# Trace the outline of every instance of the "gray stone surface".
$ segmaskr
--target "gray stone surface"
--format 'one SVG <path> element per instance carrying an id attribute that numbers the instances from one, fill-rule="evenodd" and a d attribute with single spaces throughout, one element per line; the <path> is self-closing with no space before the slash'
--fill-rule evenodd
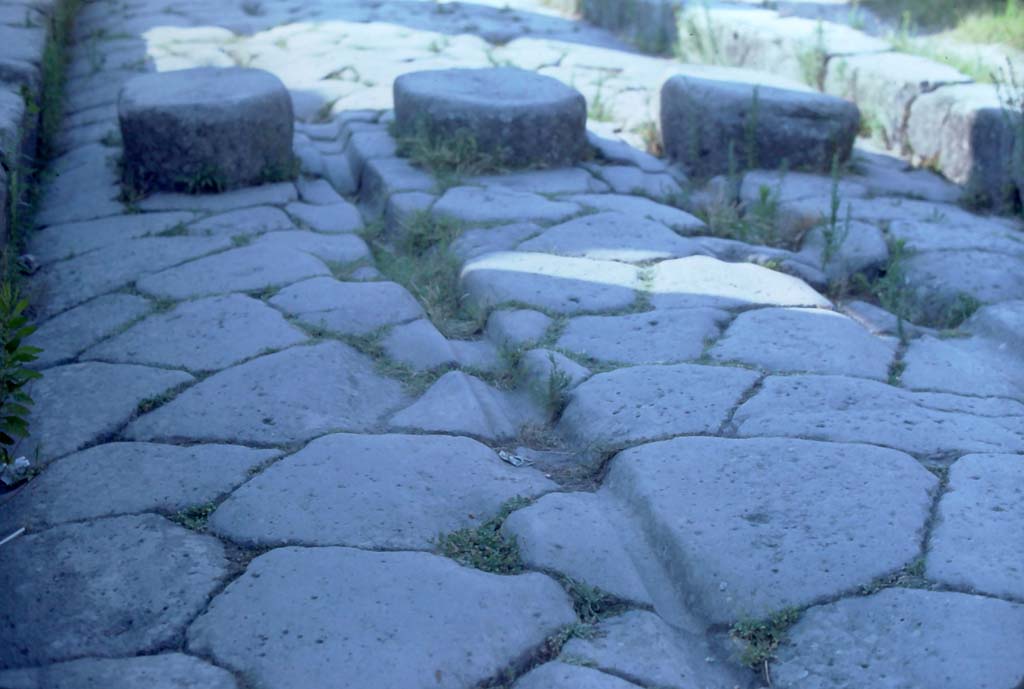
<path id="1" fill-rule="evenodd" d="M 128 239 L 156 235 L 176 230 L 182 223 L 187 223 L 195 217 L 191 212 L 168 212 L 121 215 L 101 219 L 55 225 L 45 228 L 33 234 L 30 240 L 30 249 L 42 265 L 83 254 L 93 250 L 113 245 Z"/>
<path id="2" fill-rule="evenodd" d="M 236 441 L 267 444 L 306 440 L 331 431 L 366 431 L 374 428 L 382 416 L 406 402 L 399 383 L 377 374 L 370 358 L 339 342 L 324 342 L 306 347 L 295 347 L 252 360 L 207 378 L 166 405 L 140 417 L 125 430 L 126 437 L 137 440 Z"/>
<path id="3" fill-rule="evenodd" d="M 653 172 L 647 172 L 631 165 L 610 165 L 598 167 L 597 171 L 601 178 L 609 184 L 615 193 L 649 197 L 658 200 L 674 199 L 683 191 L 673 176 L 663 171 Z"/>
<path id="4" fill-rule="evenodd" d="M 858 273 L 868 276 L 875 275 L 886 266 L 889 256 L 889 251 L 885 236 L 877 226 L 859 221 L 848 222 L 841 215 L 835 230 L 821 226 L 813 228 L 805 236 L 798 256 L 823 270 L 830 280 L 849 283 Z M 829 241 L 829 234 L 834 238 Z"/>
<path id="5" fill-rule="evenodd" d="M 447 340 L 428 319 L 419 319 L 408 323 L 395 326 L 381 339 L 381 346 L 390 359 L 410 367 L 416 371 L 427 371 L 443 367 L 455 367 L 458 363 L 455 351 Z"/>
<path id="6" fill-rule="evenodd" d="M 0 569 L 0 582 L 8 602 L 0 619 L 0 661 L 7 668 L 37 665 L 88 656 L 117 656 L 152 653 L 176 641 L 228 572 L 222 545 L 211 537 L 195 534 L 156 515 L 118 517 L 58 527 L 22 537 L 5 546 L 5 566 Z"/>
<path id="7" fill-rule="evenodd" d="M 200 236 L 239 237 L 263 234 L 269 232 L 295 230 L 295 225 L 282 210 L 268 206 L 256 206 L 256 207 L 240 209 L 214 215 L 193 223 L 189 228 L 189 233 Z"/>
<path id="8" fill-rule="evenodd" d="M 447 217 L 469 224 L 496 224 L 528 221 L 541 222 L 559 222 L 577 214 L 582 210 L 578 204 L 564 201 L 553 201 L 534 193 L 517 191 L 498 186 L 484 188 L 463 186 L 450 189 L 433 205 L 432 211 L 436 216 Z"/>
<path id="9" fill-rule="evenodd" d="M 993 303 L 1024 298 L 1024 257 L 989 251 L 931 251 L 910 255 L 905 262 L 907 278 L 915 298 L 915 303 L 920 312 L 919 318 L 926 322 L 941 322 L 949 311 L 964 294 L 984 303 Z"/>
<path id="10" fill-rule="evenodd" d="M 518 679 L 512 689 L 636 689 L 636 685 L 619 678 L 588 667 L 562 662 L 556 660 L 536 667 Z"/>
<path id="11" fill-rule="evenodd" d="M 135 689 L 143 687 L 150 689 L 237 689 L 237 683 L 230 673 L 196 658 L 177 653 L 118 659 L 83 659 L 41 667 L 0 671 L 0 685 L 12 689 Z"/>
<path id="12" fill-rule="evenodd" d="M 475 528 L 496 514 L 503 503 L 517 496 L 531 498 L 557 487 L 531 468 L 515 469 L 501 461 L 490 448 L 468 438 L 416 435 L 364 435 L 336 434 L 317 439 L 297 453 L 280 461 L 233 493 L 211 517 L 210 526 L 217 533 L 238 542 L 256 545 L 298 544 L 311 545 L 341 545 L 380 550 L 431 550 L 438 535 L 464 528 Z"/>
<path id="13" fill-rule="evenodd" d="M 216 194 L 199 194 L 159 193 L 153 194 L 138 202 L 137 207 L 144 212 L 182 210 L 203 211 L 212 213 L 263 205 L 272 205 L 279 206 L 298 200 L 298 195 L 295 185 L 289 181 L 252 187 L 248 187 Z"/>
<path id="14" fill-rule="evenodd" d="M 470 229 L 461 233 L 452 245 L 452 253 L 464 261 L 492 252 L 513 250 L 517 245 L 541 232 L 541 226 L 531 223 L 515 223 L 508 225 Z"/>
<path id="15" fill-rule="evenodd" d="M 311 327 L 320 327 L 336 333 L 359 335 L 369 334 L 385 326 L 421 318 L 424 314 L 420 305 L 406 289 L 394 282 L 342 282 L 326 277 L 304 281 L 283 289 L 269 301 L 272 305 Z"/>
<path id="16" fill-rule="evenodd" d="M 312 205 L 305 203 L 291 203 L 284 209 L 294 218 L 314 231 L 326 233 L 346 233 L 355 232 L 363 227 L 362 217 L 355 206 L 345 201 L 324 205 Z"/>
<path id="17" fill-rule="evenodd" d="M 293 120 L 291 101 L 283 83 L 274 75 L 261 70 L 199 68 L 136 76 L 125 84 L 118 101 L 118 112 L 124 145 L 125 173 L 130 184 L 146 190 L 180 190 L 207 178 L 226 189 L 275 180 L 291 173 L 293 162 L 292 144 Z"/>
<path id="18" fill-rule="evenodd" d="M 1024 659 L 1018 651 L 1024 643 L 1024 606 L 993 599 L 956 593 L 895 588 L 867 597 L 855 597 L 809 610 L 789 632 L 789 642 L 780 649 L 772 670 L 775 686 L 787 689 L 851 689 L 855 687 L 888 686 L 903 688 L 956 689 L 969 686 L 979 689 L 1014 689 L 1024 677 Z"/>
<path id="19" fill-rule="evenodd" d="M 672 206 L 661 204 L 646 198 L 615 194 L 587 194 L 570 196 L 566 200 L 600 211 L 607 211 L 623 213 L 661 223 L 683 235 L 700 234 L 707 229 L 705 223 L 691 214 Z"/>
<path id="20" fill-rule="evenodd" d="M 582 157 L 586 144 L 586 102 L 579 92 L 554 79 L 529 71 L 511 68 L 422 71 L 399 76 L 394 85 L 395 119 L 399 132 L 413 134 L 419 126 L 439 138 L 454 138 L 459 131 L 466 130 L 474 138 L 480 150 L 497 158 L 501 164 L 513 167 L 533 165 L 550 166 L 575 162 Z"/>
<path id="21" fill-rule="evenodd" d="M 284 253 L 291 251 L 299 251 L 316 257 L 327 263 L 333 269 L 344 269 L 355 263 L 370 260 L 370 252 L 366 242 L 360 237 L 347 233 L 335 236 L 309 231 L 297 232 L 272 232 L 261 236 L 253 242 L 253 246 L 261 248 L 266 247 L 277 249 Z"/>
<path id="22" fill-rule="evenodd" d="M 282 548 L 256 558 L 242 577 L 231 584 L 189 629 L 188 648 L 246 674 L 267 689 L 288 689 L 298 683 L 332 689 L 378 686 L 428 686 L 451 689 L 477 685 L 540 646 L 545 638 L 576 619 L 566 595 L 553 580 L 535 573 L 512 577 L 480 573 L 427 553 L 377 553 L 343 548 Z M 315 607 L 308 604 L 312 596 L 320 603 Z"/>
<path id="23" fill-rule="evenodd" d="M 148 301 L 140 297 L 127 294 L 112 294 L 102 296 L 63 313 L 40 324 L 36 332 L 27 339 L 26 343 L 43 349 L 34 365 L 43 368 L 61 363 L 66 363 L 94 344 L 118 332 L 122 328 L 145 314 L 151 308 Z"/>
<path id="24" fill-rule="evenodd" d="M 581 316 L 569 320 L 554 346 L 571 353 L 605 362 L 614 362 L 626 364 L 657 364 L 676 363 L 699 358 L 708 342 L 718 337 L 722 326 L 730 317 L 727 312 L 709 307 L 671 312 L 657 311 L 619 316 Z"/>
<path id="25" fill-rule="evenodd" d="M 486 326 L 486 333 L 489 338 L 500 346 L 516 347 L 529 345 L 541 341 L 554 321 L 548 316 L 538 311 L 527 309 L 494 311 L 488 318 Z"/>
<path id="26" fill-rule="evenodd" d="M 475 176 L 465 179 L 467 185 L 498 186 L 513 190 L 547 195 L 558 194 L 578 194 L 607 191 L 608 186 L 581 167 L 562 168 L 506 172 L 497 174 Z"/>
<path id="27" fill-rule="evenodd" d="M 543 399 L 549 395 L 552 389 L 551 384 L 565 386 L 568 391 L 591 376 L 591 371 L 559 352 L 546 349 L 532 349 L 523 354 L 519 366 L 521 374 L 529 389 Z M 553 375 L 557 376 L 556 380 L 551 379 Z"/>
<path id="28" fill-rule="evenodd" d="M 909 389 L 940 391 L 967 395 L 996 396 L 1024 401 L 1024 350 L 1006 346 L 989 338 L 977 337 L 942 339 L 930 336 L 925 336 L 911 341 L 903 357 L 905 367 L 900 379 L 901 385 Z"/>

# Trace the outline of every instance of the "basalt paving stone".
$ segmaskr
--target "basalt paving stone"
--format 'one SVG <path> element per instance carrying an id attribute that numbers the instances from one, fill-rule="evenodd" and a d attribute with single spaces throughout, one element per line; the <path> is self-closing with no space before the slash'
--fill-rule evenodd
<path id="1" fill-rule="evenodd" d="M 149 311 L 150 303 L 141 297 L 127 294 L 112 294 L 100 297 L 74 308 L 40 324 L 35 333 L 25 340 L 27 344 L 44 349 L 32 366 L 42 368 L 69 361 L 94 344 L 118 332 L 124 327 Z"/>
<path id="2" fill-rule="evenodd" d="M 327 180 L 321 179 L 310 180 L 305 178 L 300 178 L 296 183 L 301 198 L 305 203 L 317 205 L 330 205 L 345 202 L 341 196 L 330 184 Z"/>
<path id="3" fill-rule="evenodd" d="M 956 452 L 1024 452 L 1024 405 L 1005 399 L 983 399 L 939 393 L 914 393 L 879 382 L 838 376 L 797 376 L 769 377 L 759 392 L 737 410 L 734 419 L 739 436 L 769 436 L 800 437 L 837 442 L 857 442 L 881 445 L 923 455 Z"/>
<path id="4" fill-rule="evenodd" d="M 655 364 L 676 363 L 699 358 L 707 342 L 719 336 L 722 325 L 731 317 L 727 312 L 716 309 L 706 308 L 672 312 L 658 311 L 620 316 L 582 316 L 569 320 L 555 345 L 560 349 L 600 361 L 630 364 Z"/>
<path id="5" fill-rule="evenodd" d="M 4 546 L 5 567 L 0 568 L 0 582 L 7 602 L 0 616 L 0 662 L 7 668 L 38 665 L 89 656 L 118 656 L 151 653 L 177 640 L 189 622 L 201 611 L 228 571 L 222 545 L 214 538 L 193 533 L 156 515 L 120 517 L 60 526 L 42 532 L 26 535 Z"/>
<path id="6" fill-rule="evenodd" d="M 432 213 L 439 217 L 449 217 L 469 224 L 495 224 L 527 221 L 538 222 L 559 222 L 578 214 L 582 210 L 578 204 L 562 201 L 553 201 L 534 193 L 518 191 L 499 186 L 484 188 L 463 186 L 450 189 L 433 205 Z"/>
<path id="7" fill-rule="evenodd" d="M 516 191 L 548 195 L 553 194 L 573 194 L 608 191 L 608 185 L 580 167 L 543 170 L 535 170 L 469 177 L 464 180 L 466 185 L 499 186 Z"/>
<path id="8" fill-rule="evenodd" d="M 21 525 L 36 529 L 42 526 L 95 518 L 155 511 L 173 513 L 191 506 L 207 504 L 232 490 L 250 477 L 251 472 L 280 454 L 276 451 L 215 444 L 185 447 L 159 444 L 118 442 L 95 446 L 56 461 L 5 504 L 0 513 L 0 523 L 13 529 Z"/>
<path id="9" fill-rule="evenodd" d="M 583 207 L 603 211 L 619 212 L 630 216 L 648 219 L 665 225 L 683 235 L 701 234 L 707 230 L 706 224 L 697 217 L 675 207 L 658 203 L 642 197 L 613 194 L 589 194 L 569 196 L 566 200 L 577 203 Z"/>
<path id="10" fill-rule="evenodd" d="M 333 265 L 341 266 L 369 259 L 370 251 L 364 240 L 357 236 L 350 234 L 334 236 L 308 231 L 296 232 L 273 232 L 261 236 L 252 243 L 255 247 L 269 247 L 283 251 L 293 250 L 305 252 Z"/>
<path id="11" fill-rule="evenodd" d="M 178 653 L 116 659 L 84 659 L 40 667 L 0 671 L 0 686 L 16 689 L 137 689 L 141 687 L 151 689 L 237 689 L 237 683 L 230 673 L 196 658 Z"/>
<path id="12" fill-rule="evenodd" d="M 938 480 L 909 455 L 882 448 L 787 439 L 680 438 L 627 450 L 613 459 L 606 483 L 608 490 L 637 514 L 649 539 L 655 544 L 673 581 L 689 602 L 714 622 L 727 623 L 742 619 L 759 619 L 788 606 L 803 606 L 862 586 L 907 564 L 919 553 L 922 536 Z"/>
<path id="13" fill-rule="evenodd" d="M 485 331 L 488 338 L 501 346 L 525 346 L 542 340 L 545 336 L 553 321 L 549 316 L 538 311 L 527 309 L 518 309 L 514 310 L 501 310 L 491 313 L 488 318 Z"/>
<path id="14" fill-rule="evenodd" d="M 327 205 L 312 205 L 304 203 L 290 203 L 285 209 L 290 215 L 314 231 L 326 233 L 348 233 L 355 232 L 363 227 L 362 217 L 356 207 L 350 203 L 344 201 Z"/>
<path id="15" fill-rule="evenodd" d="M 639 689 L 637 685 L 615 676 L 584 666 L 557 661 L 552 661 L 534 668 L 517 680 L 511 689 Z"/>
<path id="16" fill-rule="evenodd" d="M 296 230 L 295 225 L 281 209 L 267 206 L 256 207 L 230 211 L 208 217 L 193 223 L 189 227 L 189 235 L 235 237 L 262 234 L 268 232 Z"/>
<path id="17" fill-rule="evenodd" d="M 854 320 L 832 311 L 820 309 L 770 308 L 750 311 L 740 314 L 717 343 L 709 351 L 710 358 L 720 361 L 733 361 L 751 365 L 773 372 L 809 372 L 856 376 L 886 380 L 896 351 L 896 340 L 875 337 Z"/>
<path id="18" fill-rule="evenodd" d="M 526 384 L 540 395 L 542 399 L 560 386 L 570 390 L 591 376 L 592 372 L 587 368 L 558 352 L 546 349 L 532 349 L 523 354 L 519 363 L 519 370 Z M 551 376 L 557 376 L 553 382 Z"/>
<path id="19" fill-rule="evenodd" d="M 453 367 L 458 365 L 456 354 L 450 343 L 428 319 L 419 319 L 409 323 L 395 326 L 383 338 L 380 343 L 388 357 L 392 360 L 410 367 L 416 371 L 427 371 L 444 367 Z"/>
<path id="20" fill-rule="evenodd" d="M 270 304 L 310 326 L 323 328 L 336 333 L 360 335 L 369 334 L 385 326 L 417 319 L 424 315 L 422 308 L 413 296 L 403 287 L 393 282 L 341 282 L 331 278 L 323 277 L 304 281 L 287 287 L 270 299 Z"/>
<path id="21" fill-rule="evenodd" d="M 927 319 L 941 321 L 965 294 L 983 303 L 995 303 L 1003 301 L 1024 299 L 1024 255 L 1006 255 L 999 252 L 983 251 L 930 251 L 910 255 L 905 262 L 907 281 L 915 293 L 917 304 Z"/>
<path id="22" fill-rule="evenodd" d="M 260 301 L 244 295 L 235 294 L 181 303 L 168 312 L 152 315 L 124 332 L 91 348 L 81 356 L 85 359 L 185 368 L 194 371 L 212 371 L 222 369 L 266 351 L 279 349 L 303 342 L 307 339 L 302 331 L 288 323 L 279 312 Z"/>
<path id="23" fill-rule="evenodd" d="M 687 434 L 716 433 L 745 393 L 760 377 L 754 372 L 735 368 L 680 364 L 669 366 L 640 366 L 620 369 L 594 376 L 573 390 L 557 429 L 580 448 L 595 456 L 635 444 Z"/>
<path id="24" fill-rule="evenodd" d="M 909 389 L 941 391 L 967 395 L 996 396 L 1024 401 L 1024 351 L 990 338 L 976 337 L 944 339 L 926 336 L 911 341 L 903 359 L 905 367 L 900 379 L 901 385 Z"/>
<path id="25" fill-rule="evenodd" d="M 73 257 L 129 239 L 175 231 L 183 223 L 187 223 L 195 218 L 195 214 L 184 212 L 168 212 L 121 215 L 95 220 L 51 226 L 33 233 L 30 242 L 30 250 L 42 265 Z"/>
<path id="26" fill-rule="evenodd" d="M 538 225 L 531 223 L 516 223 L 496 227 L 471 229 L 463 232 L 452 244 L 452 252 L 463 261 L 494 252 L 503 251 L 511 251 L 522 242 L 540 233 L 543 229 Z"/>
<path id="27" fill-rule="evenodd" d="M 949 689 L 1016 689 L 1024 677 L 1024 606 L 999 600 L 959 593 L 893 588 L 868 597 L 854 597 L 808 610 L 788 632 L 788 641 L 780 647 L 771 671 L 774 685 L 783 689 L 850 689 L 866 687 Z"/>
<path id="28" fill-rule="evenodd" d="M 277 183 L 244 188 L 217 194 L 202 194 L 198 195 L 167 193 L 153 194 L 139 201 L 136 205 L 143 211 L 178 210 L 191 210 L 215 213 L 255 206 L 266 205 L 282 206 L 288 203 L 298 200 L 298 193 L 294 184 L 290 182 Z"/>
<path id="29" fill-rule="evenodd" d="M 594 168 L 603 180 L 609 184 L 614 192 L 621 194 L 629 194 L 662 200 L 674 197 L 682 192 L 678 182 L 669 174 L 665 172 L 646 172 L 634 166 L 628 165 L 609 165 Z"/>
<path id="30" fill-rule="evenodd" d="M 960 458 L 950 469 L 948 489 L 939 502 L 937 521 L 931 536 L 926 562 L 927 578 L 955 587 L 1024 601 L 1024 544 L 1020 537 L 1024 523 L 1024 456 L 1008 455 L 970 455 Z"/>
<path id="31" fill-rule="evenodd" d="M 382 416 L 408 402 L 398 382 L 377 374 L 372 360 L 340 342 L 324 342 L 316 345 L 295 347 L 249 361 L 211 376 L 165 405 L 137 419 L 126 430 L 126 437 L 137 440 L 239 441 L 245 443 L 283 443 L 310 439 L 330 431 L 368 431 L 375 428 Z"/>
<path id="32" fill-rule="evenodd" d="M 209 523 L 214 532 L 238 542 L 257 545 L 295 544 L 316 545 L 343 545 L 363 548 L 394 550 L 431 550 L 439 534 L 478 526 L 497 513 L 503 503 L 517 496 L 533 497 L 558 487 L 533 469 L 514 469 L 500 460 L 490 448 L 468 438 L 418 435 L 362 435 L 338 434 L 317 439 L 298 452 L 275 464 L 231 495 L 213 514 Z"/>
<path id="33" fill-rule="evenodd" d="M 499 576 L 462 567 L 449 560 L 425 553 L 379 553 L 337 547 L 276 549 L 253 560 L 245 574 L 230 584 L 188 631 L 188 648 L 242 674 L 252 683 L 266 689 L 291 689 L 299 685 L 328 689 L 365 689 L 369 687 L 432 687 L 458 689 L 475 686 L 537 649 L 550 634 L 577 620 L 566 594 L 553 580 L 536 573 L 514 576 Z"/>

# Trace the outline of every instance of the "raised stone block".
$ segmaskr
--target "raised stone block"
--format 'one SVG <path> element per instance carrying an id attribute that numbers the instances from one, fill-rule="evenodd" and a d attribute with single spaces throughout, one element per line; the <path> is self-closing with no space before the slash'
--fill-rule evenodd
<path id="1" fill-rule="evenodd" d="M 394 84 L 395 123 L 399 133 L 405 135 L 422 135 L 452 140 L 471 136 L 479 153 L 497 158 L 497 162 L 509 167 L 566 165 L 579 161 L 586 148 L 586 103 L 582 94 L 552 78 L 516 68 L 489 68 L 424 71 L 401 75 Z"/>
<path id="2" fill-rule="evenodd" d="M 130 80 L 121 91 L 118 106 L 121 131 L 124 144 L 125 182 L 140 190 L 216 191 L 283 179 L 292 176 L 295 166 L 292 150 L 293 114 L 288 91 L 277 77 L 262 70 L 199 68 L 171 72 L 147 74 Z"/>
<path id="3" fill-rule="evenodd" d="M 860 115 L 857 106 L 838 98 L 810 91 L 792 90 L 750 83 L 676 75 L 663 84 L 661 98 L 661 121 L 665 150 L 670 157 L 683 163 L 689 173 L 701 178 L 754 167 L 800 169 L 828 171 L 836 155 L 841 163 L 848 159 L 859 127 Z"/>

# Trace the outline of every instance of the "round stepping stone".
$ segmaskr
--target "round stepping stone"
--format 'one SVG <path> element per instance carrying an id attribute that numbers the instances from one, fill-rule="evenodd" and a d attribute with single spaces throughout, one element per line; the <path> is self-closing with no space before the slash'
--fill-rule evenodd
<path id="1" fill-rule="evenodd" d="M 467 135 L 474 138 L 479 152 L 498 157 L 501 164 L 510 167 L 564 165 L 579 161 L 586 147 L 586 103 L 582 94 L 552 78 L 516 68 L 488 68 L 423 71 L 402 75 L 394 83 L 395 114 L 398 131 L 407 135 L 428 135 L 450 140 Z"/>
<path id="2" fill-rule="evenodd" d="M 175 190 L 195 192 L 226 189 L 280 180 L 291 175 L 294 165 L 292 150 L 293 126 L 292 104 L 286 88 L 277 77 L 263 70 L 199 68 L 139 76 L 126 83 L 120 94 L 118 109 L 124 152 L 126 182 L 141 190 Z"/>

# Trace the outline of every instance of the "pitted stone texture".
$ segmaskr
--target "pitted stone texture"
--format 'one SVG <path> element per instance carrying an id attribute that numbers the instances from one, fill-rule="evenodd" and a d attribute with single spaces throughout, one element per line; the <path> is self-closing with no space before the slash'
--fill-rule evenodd
<path id="1" fill-rule="evenodd" d="M 578 204 L 562 201 L 553 201 L 534 193 L 517 191 L 498 186 L 484 188 L 463 186 L 450 189 L 433 205 L 432 212 L 435 216 L 451 218 L 466 223 L 479 225 L 513 223 L 526 221 L 541 222 L 559 222 L 578 214 L 582 210 Z"/>
<path id="2" fill-rule="evenodd" d="M 430 550 L 439 534 L 476 527 L 497 513 L 503 503 L 517 496 L 533 497 L 557 487 L 533 469 L 515 469 L 500 461 L 491 449 L 468 438 L 414 435 L 361 435 L 339 434 L 317 439 L 297 453 L 278 462 L 231 495 L 210 518 L 210 528 L 236 542 L 263 545 L 289 544 L 336 545 L 392 550 Z"/>
<path id="3" fill-rule="evenodd" d="M 836 376 L 809 376 L 769 377 L 757 395 L 740 407 L 734 418 L 740 436 L 802 437 L 839 442 L 858 442 L 882 445 L 921 455 L 957 452 L 1024 452 L 1024 405 L 1004 399 L 983 399 L 938 393 L 914 393 L 874 381 Z"/>
<path id="4" fill-rule="evenodd" d="M 239 294 L 197 300 L 180 304 L 167 313 L 153 315 L 122 333 L 91 348 L 81 356 L 85 359 L 185 368 L 194 371 L 209 371 L 222 369 L 266 351 L 283 348 L 306 341 L 306 335 L 288 323 L 281 314 L 258 300 Z"/>
<path id="5" fill-rule="evenodd" d="M 138 440 L 178 440 L 273 443 L 307 440 L 330 431 L 367 431 L 374 428 L 382 416 L 407 402 L 398 383 L 377 374 L 372 360 L 339 342 L 325 342 L 314 346 L 292 348 L 252 360 L 209 377 L 168 404 L 140 417 L 127 428 L 125 436 Z"/>
<path id="6" fill-rule="evenodd" d="M 222 187 L 231 188 L 256 184 L 290 173 L 294 164 L 292 151 L 293 113 L 287 90 L 277 77 L 263 70 L 199 68 L 138 75 L 125 84 L 119 98 L 118 109 L 128 181 L 143 190 L 178 190 L 206 177 L 215 178 Z"/>
<path id="7" fill-rule="evenodd" d="M 424 316 L 422 308 L 416 300 L 404 287 L 392 282 L 342 282 L 326 277 L 304 281 L 283 289 L 269 301 L 272 305 L 311 327 L 324 328 L 335 333 L 359 335 L 367 334 L 385 326 L 413 320 Z"/>
<path id="8" fill-rule="evenodd" d="M 1024 401 L 1024 349 L 1018 349 L 994 338 L 978 337 L 943 339 L 925 336 L 911 341 L 903 359 L 905 367 L 900 379 L 901 385 L 909 389 L 941 391 L 967 395 L 998 396 Z"/>
<path id="9" fill-rule="evenodd" d="M 710 308 L 672 311 L 657 311 L 619 316 L 581 316 L 570 320 L 555 345 L 560 349 L 599 361 L 629 364 L 655 364 L 678 363 L 699 358 L 707 342 L 719 336 L 721 327 L 730 317 L 727 312 Z"/>
<path id="10" fill-rule="evenodd" d="M 250 472 L 278 455 L 277 451 L 253 449 L 229 445 L 200 445 L 185 447 L 147 443 L 119 443 L 96 446 L 56 461 L 6 504 L 0 515 L 0 523 L 5 525 L 38 527 L 72 521 L 154 511 L 175 512 L 191 506 L 210 503 L 247 480 Z"/>
<path id="11" fill-rule="evenodd" d="M 927 578 L 958 588 L 964 588 L 990 595 L 1024 599 L 1024 545 L 1020 537 L 1024 524 L 1024 457 L 1017 455 L 968 455 L 955 462 L 950 470 L 948 490 L 939 503 L 937 522 L 931 537 L 926 562 Z"/>
<path id="12" fill-rule="evenodd" d="M 26 344 L 44 349 L 33 366 L 42 368 L 69 361 L 94 344 L 115 333 L 128 324 L 145 314 L 149 309 L 149 302 L 140 297 L 126 294 L 113 294 L 99 297 L 42 323 L 33 335 L 26 340 Z"/>
<path id="13" fill-rule="evenodd" d="M 525 252 L 499 252 L 481 256 L 466 263 L 462 271 L 461 280 L 464 291 L 479 307 L 494 306 L 512 302 L 564 314 L 594 311 L 609 311 L 627 308 L 635 302 L 639 281 L 636 269 L 621 263 L 570 257 L 562 257 Z"/>
<path id="14" fill-rule="evenodd" d="M 176 232 L 181 225 L 192 220 L 196 216 L 187 212 L 168 212 L 121 215 L 95 220 L 51 226 L 33 233 L 30 240 L 30 249 L 42 265 L 69 258 L 131 239 L 147 236 L 159 236 L 165 233 Z"/>
<path id="15" fill-rule="evenodd" d="M 1019 651 L 1024 645 L 1024 606 L 999 600 L 958 593 L 892 588 L 869 597 L 854 597 L 808 610 L 797 624 L 788 630 L 788 642 L 779 649 L 772 671 L 775 686 L 785 689 L 848 689 L 885 686 L 901 689 L 960 689 L 967 686 L 978 689 L 1016 689 L 1024 677 L 1024 658 Z"/>
<path id="16" fill-rule="evenodd" d="M 243 576 L 231 584 L 189 629 L 188 648 L 245 674 L 265 689 L 290 689 L 296 686 L 316 686 L 322 689 L 358 689 L 381 686 L 457 688 L 475 686 L 531 652 L 559 628 L 577 620 L 567 597 L 556 583 L 543 575 L 499 576 L 465 568 L 443 558 L 424 553 L 377 553 L 337 547 L 278 549 L 256 558 Z"/>
<path id="17" fill-rule="evenodd" d="M 653 270 L 653 279 L 649 288 L 652 304 L 657 308 L 687 308 L 707 306 L 725 308 L 758 304 L 781 306 L 812 306 L 829 307 L 830 303 L 801 280 L 757 265 L 742 263 L 727 263 L 705 256 L 692 256 L 659 263 Z"/>
<path id="18" fill-rule="evenodd" d="M 536 667 L 517 680 L 511 689 L 640 689 L 635 685 L 620 678 L 588 667 L 557 661 L 552 661 Z"/>
<path id="19" fill-rule="evenodd" d="M 149 653 L 175 641 L 192 618 L 201 610 L 228 570 L 221 543 L 210 537 L 198 535 L 153 514 L 66 525 L 22 537 L 5 546 L 5 566 L 0 569 L 0 581 L 8 603 L 0 620 L 0 662 L 7 668 L 48 663 L 86 656 L 113 656 Z"/>
<path id="20" fill-rule="evenodd" d="M 706 224 L 698 218 L 684 211 L 672 206 L 660 204 L 648 199 L 634 196 L 611 194 L 589 194 L 569 196 L 566 200 L 576 203 L 586 208 L 590 208 L 600 211 L 616 212 L 661 223 L 683 235 L 694 235 L 704 233 L 707 229 Z"/>
<path id="21" fill-rule="evenodd" d="M 189 234 L 202 236 L 235 237 L 263 234 L 269 232 L 296 230 L 295 225 L 281 209 L 267 206 L 257 206 L 257 207 L 235 210 L 211 216 L 192 224 L 189 228 Z"/>
<path id="22" fill-rule="evenodd" d="M 514 68 L 467 69 L 412 72 L 398 77 L 394 84 L 395 120 L 399 131 L 411 134 L 422 128 L 440 138 L 453 138 L 461 131 L 467 131 L 475 140 L 480 150 L 497 157 L 503 165 L 514 167 L 534 165 L 546 167 L 574 163 L 582 157 L 586 147 L 586 101 L 579 92 L 550 77 Z"/>
<path id="23" fill-rule="evenodd" d="M 428 319 L 419 319 L 412 322 L 393 327 L 381 341 L 381 345 L 388 357 L 392 360 L 410 367 L 416 371 L 427 371 L 444 367 L 453 367 L 458 365 L 455 351 L 449 342 Z"/>
<path id="24" fill-rule="evenodd" d="M 684 434 L 716 433 L 745 393 L 759 378 L 754 372 L 733 368 L 681 364 L 669 366 L 643 366 L 621 369 L 595 376 L 571 392 L 570 401 L 558 425 L 560 431 L 591 455 L 598 455 L 632 445 Z"/>
<path id="25" fill-rule="evenodd" d="M 540 233 L 542 228 L 538 225 L 531 223 L 514 223 L 497 227 L 477 228 L 464 231 L 452 244 L 452 252 L 463 261 L 467 261 L 472 258 L 494 252 L 513 250 L 518 244 Z"/>
<path id="26" fill-rule="evenodd" d="M 515 347 L 527 345 L 538 342 L 544 338 L 554 320 L 540 312 L 527 309 L 501 310 L 493 312 L 488 318 L 486 326 L 486 334 L 491 340 L 500 345 Z"/>
<path id="27" fill-rule="evenodd" d="M 784 165 L 795 169 L 808 168 L 827 173 L 835 156 L 842 162 L 848 158 L 859 127 L 860 115 L 856 105 L 838 98 L 818 93 L 679 75 L 667 80 L 661 91 L 661 129 L 667 154 L 685 165 L 689 173 L 703 178 L 730 171 L 729 150 L 734 150 L 733 160 L 744 168 L 750 160 L 768 169 L 777 169 Z M 752 142 L 755 150 L 747 150 Z"/>
<path id="28" fill-rule="evenodd" d="M 773 372 L 809 372 L 855 376 L 886 380 L 896 351 L 896 340 L 875 337 L 854 320 L 832 311 L 817 309 L 771 308 L 749 311 L 739 315 L 723 336 L 708 352 L 717 361 L 733 361 L 751 365 Z"/>
<path id="29" fill-rule="evenodd" d="M 177 653 L 160 655 L 115 659 L 83 659 L 41 667 L 0 671 L 0 686 L 12 689 L 137 689 L 144 686 L 148 689 L 237 689 L 237 683 L 230 673 L 196 658 Z"/>
<path id="30" fill-rule="evenodd" d="M 325 233 L 355 233 L 363 227 L 362 218 L 357 208 L 350 203 L 342 201 L 328 205 L 311 205 L 304 203 L 293 203 L 288 205 L 285 210 L 293 217 L 314 231 Z"/>
<path id="31" fill-rule="evenodd" d="M 680 590 L 713 622 L 724 623 L 747 618 L 759 619 L 788 606 L 803 606 L 822 598 L 834 596 L 900 568 L 916 556 L 931 506 L 931 494 L 937 485 L 937 479 L 907 454 L 881 448 L 786 439 L 681 438 L 627 450 L 613 459 L 606 487 L 640 516 L 645 531 Z"/>

